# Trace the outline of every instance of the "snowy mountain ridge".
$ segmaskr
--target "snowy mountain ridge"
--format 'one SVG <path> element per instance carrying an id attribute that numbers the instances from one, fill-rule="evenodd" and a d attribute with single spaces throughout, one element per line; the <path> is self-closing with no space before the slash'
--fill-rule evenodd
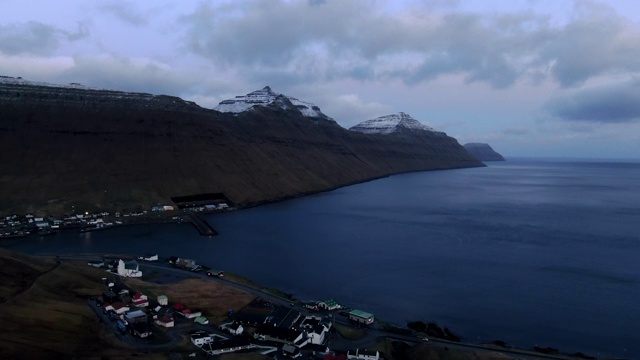
<path id="1" fill-rule="evenodd" d="M 78 83 L 62 84 L 57 84 L 42 82 L 37 82 L 26 80 L 21 77 L 16 77 L 4 76 L 0 75 L 0 84 L 15 85 L 41 86 L 47 87 L 64 88 L 74 89 L 93 90 L 107 90 L 104 89 L 88 87 L 84 85 Z"/>
<path id="2" fill-rule="evenodd" d="M 234 99 L 224 100 L 219 103 L 220 104 L 213 109 L 217 111 L 237 114 L 248 110 L 256 106 L 266 106 L 274 104 L 285 110 L 288 109 L 287 101 L 277 101 L 283 99 L 287 100 L 306 117 L 318 118 L 330 121 L 335 123 L 334 119 L 326 115 L 314 104 L 302 101 L 295 98 L 274 92 L 268 85 L 262 89 L 254 91 L 248 94 L 236 96 Z"/>
<path id="3" fill-rule="evenodd" d="M 350 128 L 348 130 L 369 134 L 388 134 L 398 132 L 404 129 L 428 131 L 438 133 L 435 129 L 421 123 L 404 112 L 398 112 L 400 113 L 383 116 L 362 122 Z"/>

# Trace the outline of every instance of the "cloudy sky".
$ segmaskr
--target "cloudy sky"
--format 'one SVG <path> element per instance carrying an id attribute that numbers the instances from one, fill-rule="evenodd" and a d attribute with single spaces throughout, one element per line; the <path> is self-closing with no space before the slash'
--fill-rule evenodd
<path id="1" fill-rule="evenodd" d="M 346 128 L 364 120 L 402 111 L 427 124 L 457 138 L 459 142 L 487 142 L 507 157 L 526 156 L 640 158 L 640 0 L 582 1 L 560 0 L 406 0 L 328 0 L 168 1 L 0 0 L 0 75 L 19 76 L 29 80 L 59 83 L 79 82 L 87 86 L 179 96 L 212 108 L 220 101 L 270 85 L 274 91 L 314 103 Z"/>

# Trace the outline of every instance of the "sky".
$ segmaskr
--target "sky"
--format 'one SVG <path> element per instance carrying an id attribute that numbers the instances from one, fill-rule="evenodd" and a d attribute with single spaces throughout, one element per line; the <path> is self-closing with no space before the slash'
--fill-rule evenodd
<path id="1" fill-rule="evenodd" d="M 92 87 L 178 96 L 210 109 L 223 100 L 269 86 L 275 91 L 315 104 L 346 129 L 365 120 L 402 111 L 436 129 L 456 138 L 460 143 L 485 142 L 507 157 L 640 158 L 640 1 L 536 0 L 393 0 L 288 0 L 150 1 L 64 0 L 58 1 L 0 0 L 0 75 L 61 84 L 80 83 Z"/>

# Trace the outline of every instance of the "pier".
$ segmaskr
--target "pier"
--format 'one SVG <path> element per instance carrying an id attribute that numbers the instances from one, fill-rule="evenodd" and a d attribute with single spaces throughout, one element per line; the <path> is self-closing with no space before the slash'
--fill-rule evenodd
<path id="1" fill-rule="evenodd" d="M 218 235 L 217 231 L 211 227 L 209 223 L 201 218 L 197 215 L 192 213 L 188 213 L 187 217 L 193 225 L 196 228 L 200 235 L 205 236 L 213 236 Z"/>

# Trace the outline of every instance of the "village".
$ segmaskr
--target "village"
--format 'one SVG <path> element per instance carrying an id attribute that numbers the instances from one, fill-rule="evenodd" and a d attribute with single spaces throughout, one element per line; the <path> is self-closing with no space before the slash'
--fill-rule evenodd
<path id="1" fill-rule="evenodd" d="M 356 309 L 346 309 L 335 300 L 294 302 L 290 299 L 281 298 L 254 290 L 257 295 L 249 304 L 238 310 L 228 309 L 226 321 L 214 324 L 202 311 L 191 307 L 183 301 L 169 299 L 167 295 L 150 296 L 126 285 L 123 278 L 142 278 L 141 263 L 158 271 L 174 272 L 178 271 L 219 281 L 224 277 L 224 271 L 211 270 L 208 266 L 197 264 L 192 260 L 175 257 L 160 259 L 157 254 L 145 254 L 133 259 L 108 258 L 86 262 L 90 266 L 104 268 L 107 275 L 101 280 L 105 285 L 105 292 L 87 301 L 98 317 L 120 340 L 130 345 L 144 349 L 166 348 L 177 345 L 186 337 L 193 346 L 193 356 L 212 356 L 236 352 L 256 352 L 277 358 L 346 359 L 377 360 L 382 358 L 379 352 L 358 348 L 349 348 L 349 341 L 340 338 L 335 329 L 336 324 L 365 328 L 375 323 L 375 315 Z M 329 346 L 332 340 L 342 350 L 334 351 Z"/>
<path id="2" fill-rule="evenodd" d="M 32 213 L 7 215 L 0 219 L 0 239 L 20 238 L 32 235 L 46 236 L 55 234 L 62 230 L 77 230 L 81 232 L 104 230 L 118 226 L 150 223 L 175 222 L 191 222 L 202 235 L 216 235 L 215 230 L 211 229 L 209 225 L 195 214 L 206 214 L 234 210 L 229 200 L 222 194 L 199 194 L 172 198 L 173 204 L 157 204 L 145 209 L 140 206 L 137 210 L 128 212 L 111 212 L 107 211 L 93 212 L 87 210 L 79 212 L 73 205 L 70 213 L 62 216 L 44 215 L 36 215 Z"/>

